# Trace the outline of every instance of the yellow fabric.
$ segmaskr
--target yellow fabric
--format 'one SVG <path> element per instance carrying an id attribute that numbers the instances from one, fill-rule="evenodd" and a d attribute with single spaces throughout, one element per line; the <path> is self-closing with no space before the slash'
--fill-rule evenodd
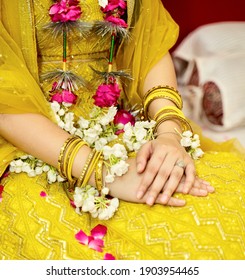
<path id="1" fill-rule="evenodd" d="M 244 160 L 231 151 L 243 152 L 234 145 L 234 141 L 218 144 L 202 137 L 205 157 L 196 163 L 199 176 L 209 181 L 216 188 L 216 192 L 204 198 L 186 196 L 187 206 L 178 208 L 156 205 L 152 207 L 120 201 L 120 208 L 111 220 L 102 222 L 85 214 L 81 216 L 76 214 L 61 186 L 57 184 L 48 185 L 42 176 L 31 178 L 24 174 L 12 174 L 1 182 L 4 186 L 3 198 L 0 204 L 0 259 L 103 259 L 103 253 L 111 253 L 118 259 L 245 259 L 245 175 Z M 50 21 L 47 12 L 52 0 L 1 0 L 0 57 L 0 113 L 14 113 L 33 112 L 40 113 L 52 118 L 46 98 L 51 87 L 50 81 L 40 82 L 39 77 L 46 72 L 62 66 L 62 41 L 51 39 L 49 34 L 43 30 L 43 25 Z M 134 78 L 133 82 L 125 87 L 126 94 L 132 103 L 138 103 L 144 77 L 149 70 L 174 43 L 178 34 L 178 28 L 159 0 L 143 0 L 139 1 L 129 1 L 129 16 L 134 6 L 135 12 L 132 18 L 132 41 L 119 49 L 117 60 L 118 69 L 129 69 Z M 68 52 L 68 67 L 91 82 L 90 90 L 78 90 L 79 103 L 75 110 L 76 114 L 86 116 L 92 106 L 91 97 L 98 83 L 90 66 L 104 71 L 107 66 L 106 59 L 110 40 L 105 40 L 101 43 L 96 36 L 90 36 L 89 41 L 70 38 Z M 108 231 L 104 239 L 106 245 L 102 254 L 76 242 L 74 235 L 81 229 L 89 235 L 91 229 L 99 223 L 107 226 Z M 2 172 L 9 162 L 21 153 L 16 148 L 0 138 L 0 171 Z M 89 21 L 96 19 L 103 19 L 96 0 L 81 1 L 83 10 L 83 19 Z M 40 197 L 40 191 L 46 191 L 47 197 Z"/>
<path id="2" fill-rule="evenodd" d="M 133 77 L 133 81 L 129 83 L 125 80 L 125 91 L 128 98 L 133 104 L 141 104 L 141 100 L 140 96 L 142 96 L 143 82 L 148 72 L 173 45 L 176 41 L 178 36 L 178 26 L 172 19 L 168 12 L 164 8 L 161 2 L 157 0 L 155 1 L 139 0 L 141 1 L 135 1 L 135 12 L 132 19 L 132 26 L 131 28 L 132 32 L 131 39 L 127 40 L 122 46 L 118 54 L 118 69 L 129 70 Z"/>

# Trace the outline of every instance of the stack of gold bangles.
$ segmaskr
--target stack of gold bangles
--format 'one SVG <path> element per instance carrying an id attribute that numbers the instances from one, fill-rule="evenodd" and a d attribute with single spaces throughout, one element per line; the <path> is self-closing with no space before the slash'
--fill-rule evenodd
<path id="1" fill-rule="evenodd" d="M 186 119 L 182 111 L 181 112 L 183 105 L 182 99 L 180 94 L 175 88 L 165 85 L 166 86 L 159 85 L 148 90 L 143 99 L 143 105 L 145 118 L 150 119 L 148 112 L 150 104 L 155 100 L 158 99 L 166 99 L 170 101 L 175 105 L 171 106 L 166 106 L 161 109 L 154 114 L 153 120 L 156 121 L 156 126 L 155 124 L 154 132 L 156 132 L 159 126 L 165 121 L 170 120 L 177 121 L 181 126 L 183 131 L 189 130 L 192 131 L 191 125 L 189 123 Z"/>
<path id="2" fill-rule="evenodd" d="M 61 148 L 58 160 L 58 164 L 57 168 L 61 176 L 67 180 L 67 182 L 65 185 L 67 194 L 71 197 L 71 193 L 74 191 L 74 187 L 82 187 L 87 185 L 91 176 L 94 171 L 95 175 L 96 186 L 99 192 L 101 191 L 103 183 L 102 173 L 103 171 L 103 158 L 100 152 L 94 149 L 91 150 L 83 167 L 81 174 L 78 179 L 72 176 L 72 167 L 76 156 L 78 152 L 83 146 L 88 144 L 79 137 L 75 136 L 71 136 L 66 140 Z"/>

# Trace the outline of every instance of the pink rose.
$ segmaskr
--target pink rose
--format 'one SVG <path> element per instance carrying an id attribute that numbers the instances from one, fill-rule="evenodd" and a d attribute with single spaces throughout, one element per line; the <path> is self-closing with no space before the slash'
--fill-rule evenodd
<path id="1" fill-rule="evenodd" d="M 77 5 L 79 5 L 79 1 L 77 0 L 62 0 L 59 2 L 54 4 L 50 7 L 49 14 L 53 22 L 62 22 L 75 21 L 80 18 L 82 12 L 80 6 Z"/>
<path id="2" fill-rule="evenodd" d="M 135 124 L 135 117 L 129 112 L 123 109 L 121 109 L 117 111 L 117 113 L 114 118 L 114 124 L 122 124 L 124 125 L 128 123 L 132 123 L 130 124 L 133 125 Z M 117 135 L 125 131 L 122 129 L 121 129 L 116 132 Z"/>
<path id="3" fill-rule="evenodd" d="M 122 8 L 121 9 L 125 10 L 127 6 L 126 2 L 123 0 L 109 0 L 108 3 L 108 5 L 103 9 L 101 10 L 105 13 L 110 12 L 108 11 L 112 11 L 118 8 Z"/>
<path id="4" fill-rule="evenodd" d="M 60 94 L 60 92 L 55 93 L 51 98 L 51 102 L 55 101 L 59 103 L 65 102 L 67 103 L 74 104 L 76 102 L 77 96 L 73 93 L 67 90 L 63 90 Z"/>
<path id="5" fill-rule="evenodd" d="M 67 90 L 63 90 L 62 93 L 63 102 L 74 104 L 76 102 L 77 98 L 77 96 L 73 93 L 72 92 Z"/>
<path id="6" fill-rule="evenodd" d="M 51 102 L 57 101 L 55 102 L 62 103 L 63 101 L 62 94 L 60 93 L 55 93 L 55 94 L 51 96 Z"/>
<path id="7" fill-rule="evenodd" d="M 108 16 L 106 16 L 105 20 L 109 22 L 113 23 L 119 26 L 126 28 L 128 27 L 127 23 L 122 19 L 114 16 L 112 15 Z"/>
<path id="8" fill-rule="evenodd" d="M 117 102 L 120 95 L 120 91 L 121 91 L 117 83 L 112 83 L 114 84 L 103 84 L 99 85 L 98 89 L 97 89 L 96 93 L 93 97 L 95 101 L 94 102 L 95 105 L 101 107 L 110 107 L 116 105 Z"/>

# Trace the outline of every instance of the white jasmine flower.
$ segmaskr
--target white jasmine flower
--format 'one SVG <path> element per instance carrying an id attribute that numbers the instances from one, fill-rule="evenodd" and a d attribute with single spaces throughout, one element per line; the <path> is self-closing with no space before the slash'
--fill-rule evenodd
<path id="1" fill-rule="evenodd" d="M 108 195 L 109 193 L 109 188 L 105 187 L 104 187 L 101 192 L 102 192 L 103 195 Z"/>
<path id="2" fill-rule="evenodd" d="M 44 172 L 48 172 L 50 170 L 50 166 L 46 164 L 45 165 L 44 164 L 42 168 Z"/>
<path id="3" fill-rule="evenodd" d="M 63 129 L 64 129 L 65 125 L 65 123 L 61 120 L 58 121 L 58 126 Z"/>
<path id="4" fill-rule="evenodd" d="M 59 116 L 64 116 L 65 114 L 65 110 L 63 108 L 59 110 L 58 113 Z"/>
<path id="5" fill-rule="evenodd" d="M 143 144 L 148 141 L 141 141 L 143 142 L 132 143 L 132 145 L 133 149 L 131 150 L 137 151 L 141 148 L 142 144 Z"/>
<path id="6" fill-rule="evenodd" d="M 35 168 L 35 171 L 36 175 L 39 175 L 43 173 L 43 168 L 38 166 Z"/>
<path id="7" fill-rule="evenodd" d="M 99 138 L 99 134 L 98 131 L 92 128 L 88 128 L 90 129 L 84 131 L 84 140 L 87 142 L 91 145 L 95 143 Z"/>
<path id="8" fill-rule="evenodd" d="M 11 172 L 15 172 L 15 166 L 11 165 L 13 166 L 10 165 L 9 171 Z"/>
<path id="9" fill-rule="evenodd" d="M 28 173 L 32 170 L 30 166 L 30 163 L 29 165 L 26 161 L 22 166 L 22 172 Z"/>
<path id="10" fill-rule="evenodd" d="M 28 155 L 29 159 L 33 161 L 34 160 L 36 159 L 34 156 L 30 155 Z"/>
<path id="11" fill-rule="evenodd" d="M 193 159 L 197 159 L 203 156 L 204 153 L 201 148 L 198 148 L 194 150 L 191 154 Z"/>
<path id="12" fill-rule="evenodd" d="M 100 134 L 103 130 L 100 124 L 95 124 L 93 127 L 94 130 L 97 131 L 98 134 Z"/>
<path id="13" fill-rule="evenodd" d="M 115 178 L 115 176 L 109 173 L 110 174 L 106 174 L 105 179 L 105 181 L 106 183 L 110 183 L 114 182 Z"/>
<path id="14" fill-rule="evenodd" d="M 200 145 L 200 141 L 198 140 L 194 141 L 192 141 L 191 146 L 192 149 L 195 149 L 199 147 Z"/>
<path id="15" fill-rule="evenodd" d="M 147 130 L 142 127 L 135 127 L 134 132 L 136 139 L 136 141 L 142 141 L 147 135 Z"/>
<path id="16" fill-rule="evenodd" d="M 190 147 L 192 143 L 192 140 L 190 138 L 184 137 L 180 140 L 181 145 L 184 147 Z"/>
<path id="17" fill-rule="evenodd" d="M 108 160 L 113 153 L 113 151 L 112 147 L 108 146 L 104 146 L 103 151 L 103 155 L 105 160 Z"/>
<path id="18" fill-rule="evenodd" d="M 99 212 L 98 219 L 103 220 L 108 220 L 110 216 L 110 213 L 108 208 L 103 209 L 100 213 Z"/>
<path id="19" fill-rule="evenodd" d="M 32 168 L 32 171 L 31 169 L 29 173 L 28 171 L 28 176 L 31 177 L 35 177 L 36 175 L 35 169 L 34 171 Z"/>
<path id="20" fill-rule="evenodd" d="M 112 151 L 115 157 L 116 156 L 118 158 L 124 159 L 124 160 L 128 158 L 126 149 L 122 144 L 118 144 L 118 143 L 114 145 L 112 149 Z"/>
<path id="21" fill-rule="evenodd" d="M 74 134 L 80 137 L 81 138 L 85 137 L 84 136 L 83 132 L 81 130 L 77 129 L 76 130 Z"/>
<path id="22" fill-rule="evenodd" d="M 185 131 L 182 133 L 183 137 L 191 138 L 193 134 L 192 133 L 190 130 L 186 130 L 188 131 Z"/>
<path id="23" fill-rule="evenodd" d="M 112 205 L 116 210 L 119 206 L 119 199 L 117 198 L 113 198 L 112 200 L 111 198 L 110 205 Z"/>
<path id="24" fill-rule="evenodd" d="M 28 155 L 24 155 L 20 157 L 20 159 L 24 160 L 28 158 Z"/>
<path id="25" fill-rule="evenodd" d="M 62 102 L 62 105 L 68 108 L 72 106 L 73 104 L 72 103 Z"/>
<path id="26" fill-rule="evenodd" d="M 122 160 L 119 161 L 119 162 L 111 166 L 111 173 L 116 175 L 117 176 L 121 176 L 127 172 L 128 170 L 128 168 L 129 164 Z"/>
<path id="27" fill-rule="evenodd" d="M 133 131 L 131 123 L 126 123 L 128 124 L 124 125 L 124 132 L 123 137 L 127 139 L 130 139 L 132 137 L 133 133 Z"/>
<path id="28" fill-rule="evenodd" d="M 109 108 L 107 114 L 103 116 L 98 121 L 101 125 L 105 126 L 107 125 L 114 120 L 114 118 L 117 112 L 117 108 L 113 106 Z"/>
<path id="29" fill-rule="evenodd" d="M 77 208 L 79 208 L 83 206 L 83 200 L 84 202 L 82 195 L 78 194 L 74 194 L 73 196 L 74 200 L 74 203 Z"/>
<path id="30" fill-rule="evenodd" d="M 99 4 L 102 8 L 105 8 L 108 4 L 108 0 L 98 0 Z"/>
<path id="31" fill-rule="evenodd" d="M 80 128 L 87 129 L 89 126 L 90 122 L 82 117 L 80 117 L 78 121 L 78 124 Z"/>
<path id="32" fill-rule="evenodd" d="M 50 104 L 51 108 L 56 114 L 60 109 L 60 104 L 58 102 L 54 101 L 51 103 Z"/>
<path id="33" fill-rule="evenodd" d="M 65 180 L 65 178 L 64 178 L 58 174 L 57 177 L 57 181 L 60 182 L 64 182 Z"/>
<path id="34" fill-rule="evenodd" d="M 103 148 L 108 142 L 106 138 L 102 138 L 98 139 L 95 143 L 95 148 L 97 151 L 101 151 Z"/>
<path id="35" fill-rule="evenodd" d="M 57 182 L 56 181 L 56 172 L 54 170 L 50 169 L 47 173 L 48 182 L 51 183 Z"/>
<path id="36" fill-rule="evenodd" d="M 89 212 L 94 210 L 95 209 L 94 198 L 95 197 L 90 196 L 92 197 L 90 197 L 84 201 L 84 203 L 82 207 L 82 211 L 85 212 Z"/>
<path id="37" fill-rule="evenodd" d="M 17 173 L 21 173 L 22 171 L 22 167 L 20 166 L 16 166 L 14 172 Z"/>
<path id="38" fill-rule="evenodd" d="M 15 161 L 15 166 L 18 167 L 23 167 L 21 166 L 25 163 L 20 159 L 16 160 Z"/>

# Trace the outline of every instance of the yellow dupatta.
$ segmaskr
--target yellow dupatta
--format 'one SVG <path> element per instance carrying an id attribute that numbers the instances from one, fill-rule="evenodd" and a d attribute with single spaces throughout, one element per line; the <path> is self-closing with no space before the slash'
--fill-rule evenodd
<path id="1" fill-rule="evenodd" d="M 32 0 L 1 0 L 0 11 L 0 87 L 0 113 L 40 113 L 52 119 L 52 114 L 45 98 L 39 86 L 36 41 L 34 23 L 33 5 Z M 127 92 L 131 101 L 138 101 L 139 97 L 138 93 L 143 84 L 141 83 L 149 70 L 176 41 L 178 32 L 178 28 L 162 5 L 161 0 L 146 0 L 132 1 L 128 1 L 128 22 L 132 24 L 132 40 L 129 44 L 125 44 L 118 54 L 117 61 L 120 68 L 130 70 L 134 78 L 133 82 L 128 88 Z M 11 161 L 21 153 L 17 148 L 0 138 L 0 176 Z"/>

